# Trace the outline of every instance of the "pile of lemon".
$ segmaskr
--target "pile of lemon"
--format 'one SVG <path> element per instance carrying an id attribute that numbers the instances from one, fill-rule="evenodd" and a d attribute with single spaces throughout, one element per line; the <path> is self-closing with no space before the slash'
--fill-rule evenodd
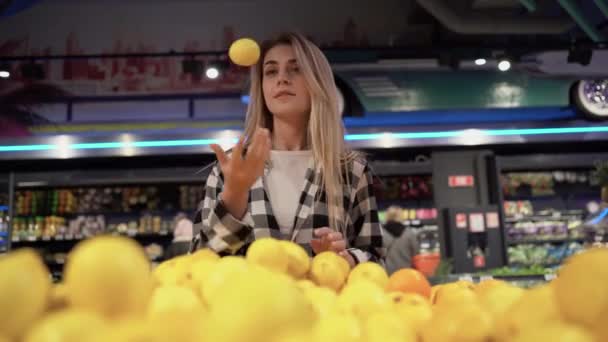
<path id="1" fill-rule="evenodd" d="M 391 284 L 392 278 L 376 263 L 362 263 L 353 269 L 339 256 L 328 251 L 310 259 L 301 247 L 294 243 L 267 238 L 254 241 L 246 257 L 221 257 L 209 250 L 201 250 L 193 254 L 168 260 L 152 270 L 141 247 L 126 237 L 103 236 L 81 242 L 69 256 L 62 283 L 52 285 L 47 269 L 33 250 L 20 250 L 0 258 L 0 341 L 25 342 L 149 341 L 282 342 L 401 341 L 608 341 L 608 249 L 589 250 L 570 259 L 551 283 L 527 290 L 494 279 L 475 284 L 463 281 L 433 287 L 429 292 L 408 292 L 409 284 Z"/>

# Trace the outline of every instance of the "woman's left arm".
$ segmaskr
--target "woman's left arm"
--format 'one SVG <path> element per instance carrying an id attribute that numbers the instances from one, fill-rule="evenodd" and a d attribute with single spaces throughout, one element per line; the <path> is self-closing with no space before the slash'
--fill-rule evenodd
<path id="1" fill-rule="evenodd" d="M 350 236 L 346 237 L 351 247 L 346 250 L 354 257 L 356 263 L 371 261 L 383 264 L 385 256 L 385 249 L 383 245 L 382 231 L 378 216 L 378 212 L 376 200 L 373 190 L 373 185 L 371 171 L 366 162 L 353 161 L 352 178 L 353 190 L 351 193 L 351 210 L 349 214 L 354 229 L 349 231 Z"/>

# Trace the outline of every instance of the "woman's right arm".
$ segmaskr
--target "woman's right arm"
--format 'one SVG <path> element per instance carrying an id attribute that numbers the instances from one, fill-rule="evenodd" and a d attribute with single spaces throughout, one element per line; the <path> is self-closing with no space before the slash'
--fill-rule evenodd
<path id="1" fill-rule="evenodd" d="M 219 169 L 219 165 L 215 165 L 212 170 L 207 179 L 204 198 L 200 205 L 194 219 L 194 231 L 196 235 L 193 248 L 207 247 L 218 253 L 226 252 L 230 254 L 234 254 L 247 243 L 250 243 L 253 237 L 253 221 L 247 210 L 248 200 L 248 191 L 243 194 L 239 194 L 235 197 L 234 193 L 226 193 L 222 176 Z"/>

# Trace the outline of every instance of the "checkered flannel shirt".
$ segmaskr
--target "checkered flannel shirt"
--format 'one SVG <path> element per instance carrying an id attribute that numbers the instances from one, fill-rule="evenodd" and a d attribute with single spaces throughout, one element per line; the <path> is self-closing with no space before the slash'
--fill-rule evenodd
<path id="1" fill-rule="evenodd" d="M 282 233 L 273 213 L 268 194 L 264 186 L 264 177 L 258 178 L 249 192 L 248 206 L 245 216 L 239 220 L 230 214 L 221 199 L 221 194 L 223 187 L 223 176 L 217 163 L 213 167 L 206 181 L 205 195 L 193 220 L 195 236 L 190 250 L 207 247 L 223 255 L 244 255 L 248 247 L 256 238 L 269 237 L 293 241 L 304 247 L 310 256 L 314 255 L 310 243 L 313 238 L 313 229 L 329 226 L 328 211 L 324 192 L 313 182 L 316 171 L 311 163 L 306 172 L 306 180 L 299 200 L 291 236 Z M 344 187 L 344 205 L 346 225 L 345 235 L 347 243 L 347 249 L 357 262 L 371 261 L 383 263 L 385 253 L 375 197 L 373 193 L 371 172 L 365 159 L 356 159 L 349 165 L 351 188 Z"/>

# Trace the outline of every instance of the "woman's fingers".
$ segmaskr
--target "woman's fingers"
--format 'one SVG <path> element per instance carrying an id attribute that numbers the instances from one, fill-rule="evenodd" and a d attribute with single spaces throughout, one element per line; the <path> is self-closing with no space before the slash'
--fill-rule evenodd
<path id="1" fill-rule="evenodd" d="M 226 154 L 220 146 L 216 144 L 213 144 L 209 146 L 213 151 L 215 153 L 216 157 L 220 164 L 220 167 L 224 168 L 224 165 L 228 162 L 228 158 Z"/>

